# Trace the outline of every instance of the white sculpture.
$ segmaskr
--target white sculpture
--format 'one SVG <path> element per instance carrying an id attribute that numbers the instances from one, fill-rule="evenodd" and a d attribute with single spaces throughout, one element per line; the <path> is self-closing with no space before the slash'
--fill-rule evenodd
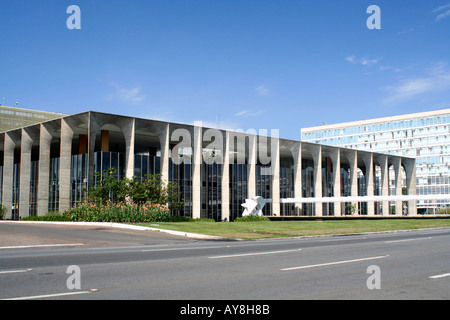
<path id="1" fill-rule="evenodd" d="M 244 204 L 241 204 L 242 207 L 244 207 L 244 211 L 242 215 L 243 217 L 246 216 L 252 215 L 259 216 L 263 216 L 262 210 L 264 207 L 266 203 L 265 199 L 259 196 L 257 196 L 250 199 L 246 199 Z"/>

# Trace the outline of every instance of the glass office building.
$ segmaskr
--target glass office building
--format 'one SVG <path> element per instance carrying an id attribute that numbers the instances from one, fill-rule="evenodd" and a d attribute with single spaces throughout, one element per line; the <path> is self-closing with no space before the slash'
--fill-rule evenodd
<path id="1" fill-rule="evenodd" d="M 416 158 L 417 195 L 437 195 L 450 193 L 450 109 L 434 111 L 383 118 L 306 128 L 301 130 L 301 140 L 310 142 L 355 149 Z M 450 202 L 443 200 L 434 201 L 419 201 L 417 205 L 419 212 L 432 212 L 450 206 Z"/>

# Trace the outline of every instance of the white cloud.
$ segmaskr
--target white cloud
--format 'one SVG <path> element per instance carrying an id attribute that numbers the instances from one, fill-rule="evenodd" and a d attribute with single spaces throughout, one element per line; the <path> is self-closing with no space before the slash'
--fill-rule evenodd
<path id="1" fill-rule="evenodd" d="M 441 11 L 445 9 L 450 8 L 450 3 L 447 4 L 442 6 L 441 6 L 433 10 L 433 14 L 434 13 Z"/>
<path id="2" fill-rule="evenodd" d="M 366 65 L 370 66 L 374 65 L 378 63 L 379 59 L 370 59 L 362 58 L 360 61 L 361 65 Z"/>
<path id="3" fill-rule="evenodd" d="M 261 85 L 261 86 L 256 87 L 255 90 L 259 95 L 264 96 L 268 95 L 270 93 L 269 89 L 268 89 L 264 86 Z"/>
<path id="4" fill-rule="evenodd" d="M 109 83 L 109 85 L 115 88 L 115 91 L 107 96 L 107 100 L 111 101 L 114 100 L 120 100 L 124 102 L 138 103 L 143 101 L 144 100 L 146 96 L 145 95 L 141 93 L 141 87 L 129 88 L 131 89 L 121 87 L 119 84 L 115 83 Z"/>
<path id="5" fill-rule="evenodd" d="M 257 116 L 265 112 L 263 110 L 253 111 L 246 110 L 242 110 L 234 114 L 234 116 L 238 117 L 243 116 Z"/>
<path id="6" fill-rule="evenodd" d="M 362 58 L 358 58 L 354 56 L 347 56 L 345 60 L 353 64 L 357 64 L 365 66 L 372 66 L 376 64 L 381 60 L 379 59 L 369 59 L 364 57 Z"/>
<path id="7" fill-rule="evenodd" d="M 214 122 L 210 121 L 194 121 L 193 125 L 199 125 L 204 128 L 209 128 L 223 130 L 235 130 L 240 126 L 236 123 L 235 123 L 224 121 L 225 122 L 218 121 Z"/>
<path id="8" fill-rule="evenodd" d="M 401 35 L 409 33 L 414 31 L 414 28 L 410 28 L 410 29 L 398 32 L 397 35 Z"/>
<path id="9" fill-rule="evenodd" d="M 406 101 L 424 94 L 435 92 L 439 92 L 450 89 L 450 71 L 447 69 L 445 64 L 440 63 L 427 71 L 427 75 L 423 77 L 404 79 L 397 84 L 386 88 L 390 95 L 385 99 L 384 103 Z"/>
<path id="10" fill-rule="evenodd" d="M 435 19 L 437 21 L 439 21 L 445 18 L 450 16 L 450 10 L 447 10 L 447 11 L 438 15 Z"/>
<path id="11" fill-rule="evenodd" d="M 238 112 L 234 115 L 237 116 L 242 116 L 246 114 L 247 112 L 248 114 L 248 110 L 243 110 Z"/>
<path id="12" fill-rule="evenodd" d="M 356 63 L 356 59 L 355 56 L 349 56 L 345 58 L 347 59 L 346 60 L 351 63 Z"/>
<path id="13" fill-rule="evenodd" d="M 440 13 L 436 16 L 435 21 L 439 21 L 445 18 L 450 16 L 450 3 L 447 4 L 442 6 L 441 6 L 433 10 L 433 13 Z"/>

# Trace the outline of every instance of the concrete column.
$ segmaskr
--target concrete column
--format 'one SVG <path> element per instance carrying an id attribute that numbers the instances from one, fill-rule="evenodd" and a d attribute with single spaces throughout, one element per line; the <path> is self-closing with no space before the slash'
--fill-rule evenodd
<path id="1" fill-rule="evenodd" d="M 53 130 L 49 126 L 45 124 L 40 124 L 39 157 L 39 170 L 38 187 L 37 196 L 38 216 L 43 216 L 48 212 L 49 192 L 49 183 L 50 161 L 50 153 L 52 137 Z"/>
<path id="2" fill-rule="evenodd" d="M 366 169 L 365 176 L 366 190 L 367 196 L 372 197 L 374 194 L 374 185 L 373 183 L 374 179 L 374 175 L 373 170 L 374 172 L 373 158 L 373 154 L 371 153 L 369 154 L 365 154 L 363 157 L 363 161 L 364 159 Z M 367 204 L 368 211 L 368 215 L 370 216 L 374 216 L 375 215 L 374 208 L 374 202 L 370 201 Z"/>
<path id="3" fill-rule="evenodd" d="M 222 183 L 221 198 L 222 221 L 230 221 L 230 187 L 229 189 L 230 179 L 229 169 L 230 161 L 230 142 L 231 144 L 230 132 L 226 130 L 225 135 L 224 144 L 222 156 L 223 157 L 222 172 L 222 176 L 221 185 Z"/>
<path id="4" fill-rule="evenodd" d="M 74 132 L 69 123 L 63 118 L 61 121 L 61 128 L 60 151 L 60 163 L 59 186 L 59 210 L 61 213 L 71 208 L 71 168 L 72 146 L 72 141 Z"/>
<path id="5" fill-rule="evenodd" d="M 4 135 L 4 151 L 3 174 L 2 199 L 2 205 L 6 208 L 6 212 L 5 219 L 9 220 L 12 219 L 12 200 L 13 178 L 14 152 L 15 148 L 14 137 L 13 139 L 12 133 L 6 132 Z"/>
<path id="6" fill-rule="evenodd" d="M 302 153 L 301 142 L 296 143 L 290 148 L 293 155 L 294 163 L 294 196 L 297 200 L 303 197 L 303 191 L 302 168 Z M 295 211 L 296 215 L 301 215 L 302 209 L 302 204 L 296 202 L 295 207 Z"/>
<path id="7" fill-rule="evenodd" d="M 129 118 L 121 125 L 121 129 L 124 135 L 126 147 L 125 157 L 126 161 L 125 168 L 125 174 L 126 178 L 131 179 L 134 175 L 134 165 L 135 157 L 134 153 L 135 147 L 135 118 Z"/>
<path id="8" fill-rule="evenodd" d="M 272 186 L 271 190 L 272 196 L 272 215 L 277 216 L 281 215 L 280 191 L 280 143 L 279 138 L 272 138 L 271 143 L 272 148 L 271 151 L 271 168 L 272 178 L 271 176 Z"/>
<path id="9" fill-rule="evenodd" d="M 312 153 L 314 164 L 314 194 L 315 198 L 322 198 L 323 196 L 322 183 L 322 146 L 318 145 L 313 147 Z M 321 203 L 316 203 L 315 206 L 315 216 L 322 216 L 323 214 L 323 204 Z"/>
<path id="10" fill-rule="evenodd" d="M 33 140 L 31 137 L 30 129 L 24 129 L 23 127 L 21 135 L 22 135 L 21 142 L 20 176 L 19 203 L 19 217 L 29 217 L 29 207 L 30 185 L 31 157 L 31 152 Z"/>
<path id="11" fill-rule="evenodd" d="M 417 195 L 417 190 L 416 183 L 417 185 L 416 176 L 416 162 L 413 160 L 408 160 L 405 164 L 407 190 L 407 195 Z M 413 200 L 412 201 L 408 201 L 408 215 L 414 216 L 417 215 L 417 202 Z"/>
<path id="12" fill-rule="evenodd" d="M 91 112 L 89 112 L 88 125 L 88 137 L 87 158 L 87 162 L 88 166 L 87 171 L 87 192 L 94 186 L 95 176 L 95 153 L 96 137 L 100 130 L 100 126 L 94 117 Z M 103 151 L 109 151 L 109 131 L 108 133 L 107 150 L 100 150 Z M 102 140 L 102 149 L 104 146 Z"/>
<path id="13" fill-rule="evenodd" d="M 386 155 L 387 156 L 382 156 L 380 163 L 381 173 L 381 195 L 384 196 L 389 196 L 389 173 L 388 156 Z M 382 215 L 387 217 L 390 213 L 390 206 L 389 201 L 383 201 L 382 210 Z"/>
<path id="14" fill-rule="evenodd" d="M 393 160 L 394 165 L 395 179 L 395 185 L 396 195 L 402 195 L 402 190 L 401 171 L 401 158 L 396 156 Z M 402 215 L 402 201 L 396 201 L 395 210 L 395 215 Z"/>
<path id="15" fill-rule="evenodd" d="M 336 150 L 331 153 L 331 157 L 333 169 L 333 196 L 336 197 L 340 197 L 341 195 L 341 177 L 340 150 L 338 147 Z M 341 204 L 339 203 L 334 203 L 334 215 L 336 216 L 340 216 L 342 215 L 341 208 Z"/>
<path id="16" fill-rule="evenodd" d="M 202 154 L 202 138 L 203 132 L 202 127 L 198 125 L 194 125 L 194 130 L 193 153 L 193 160 L 192 183 L 192 190 L 193 212 L 193 219 L 201 218 L 201 208 L 202 204 L 201 193 L 202 187 L 201 170 L 203 161 Z"/>
<path id="17" fill-rule="evenodd" d="M 169 165 L 170 133 L 170 128 L 169 124 L 167 124 L 156 133 L 158 134 L 160 141 L 160 154 L 161 152 L 160 159 L 160 163 L 161 177 L 163 182 L 168 183 L 169 181 Z"/>
<path id="18" fill-rule="evenodd" d="M 249 140 L 248 161 L 248 176 L 247 180 L 248 192 L 248 198 L 251 198 L 257 196 L 256 191 L 256 175 L 257 153 L 257 140 L 256 136 L 252 135 L 248 135 Z"/>

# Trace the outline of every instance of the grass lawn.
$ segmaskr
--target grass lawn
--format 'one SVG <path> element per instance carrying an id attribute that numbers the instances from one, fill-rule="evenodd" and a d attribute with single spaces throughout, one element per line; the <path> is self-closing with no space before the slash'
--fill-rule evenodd
<path id="1" fill-rule="evenodd" d="M 150 227 L 179 231 L 242 239 L 256 239 L 282 237 L 309 236 L 318 235 L 344 234 L 396 230 L 402 230 L 443 227 L 450 227 L 450 219 L 388 219 L 384 220 L 355 220 L 313 221 L 281 221 L 259 222 L 185 222 L 141 224 Z"/>
<path id="2" fill-rule="evenodd" d="M 256 222 L 163 222 L 148 224 L 140 224 L 150 227 L 218 236 L 230 238 L 249 239 L 255 239 L 288 237 L 357 233 L 396 230 L 404 230 L 428 228 L 450 227 L 450 219 L 387 219 L 383 220 L 360 220 L 308 221 L 278 221 Z"/>

